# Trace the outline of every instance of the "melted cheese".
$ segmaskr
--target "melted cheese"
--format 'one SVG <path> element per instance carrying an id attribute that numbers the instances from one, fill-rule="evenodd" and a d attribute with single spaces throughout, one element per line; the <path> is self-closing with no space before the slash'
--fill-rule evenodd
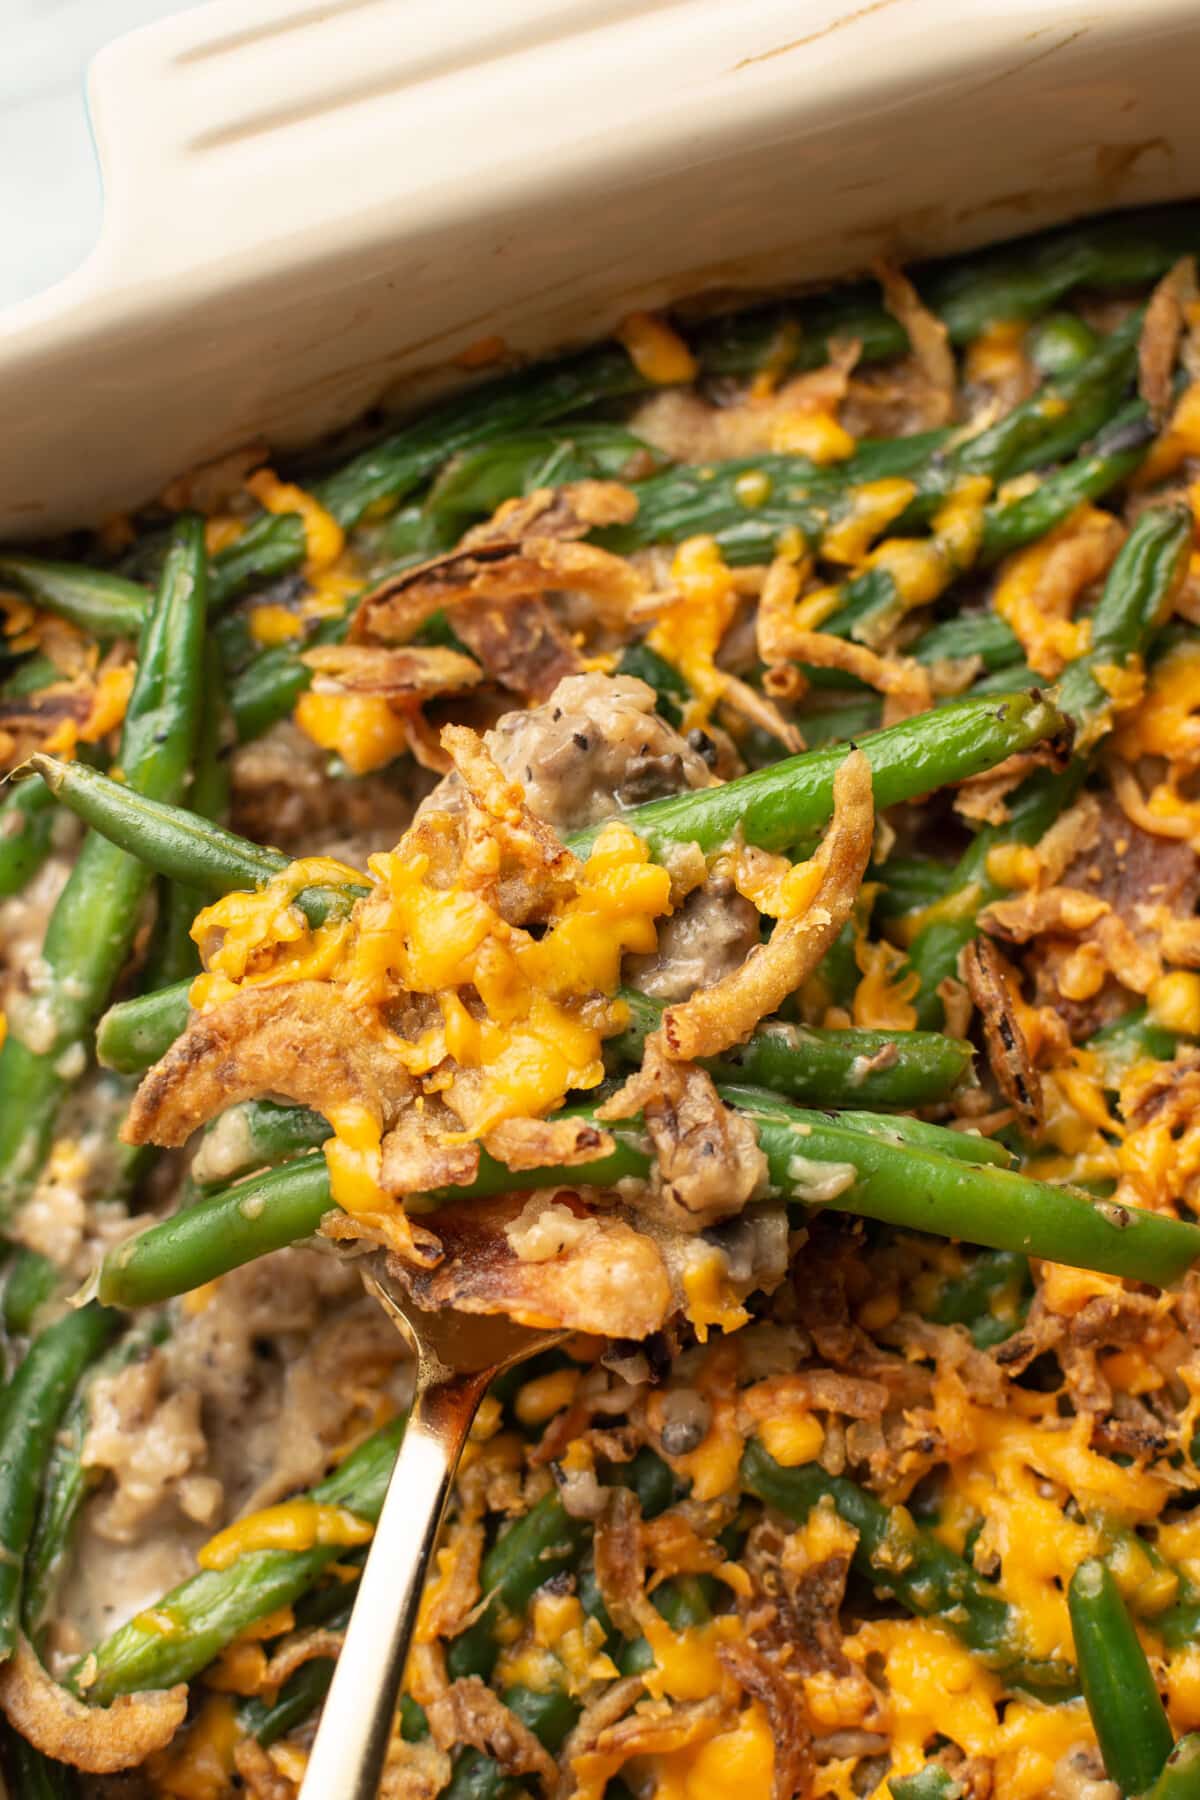
<path id="1" fill-rule="evenodd" d="M 671 569 L 672 596 L 646 640 L 648 645 L 681 673 L 692 693 L 684 709 L 683 730 L 702 729 L 728 685 L 728 676 L 716 666 L 716 655 L 738 607 L 737 587 L 714 538 L 699 536 L 685 540 L 675 552 Z"/>
<path id="2" fill-rule="evenodd" d="M 653 385 L 672 385 L 691 382 L 698 374 L 698 365 L 683 339 L 668 323 L 648 312 L 640 311 L 627 316 L 616 335 L 625 348 L 639 375 Z"/>
<path id="3" fill-rule="evenodd" d="M 304 525 L 306 545 L 306 572 L 316 573 L 329 568 L 339 559 L 345 547 L 344 533 L 335 519 L 314 497 L 298 486 L 280 481 L 271 470 L 263 468 L 247 478 L 246 487 L 268 513 L 278 515 L 294 513 L 299 515 Z"/>
<path id="4" fill-rule="evenodd" d="M 704 1741 L 656 1759 L 657 1775 L 654 1800 L 730 1800 L 730 1795 L 763 1796 L 771 1794 L 774 1776 L 774 1741 L 765 1709 L 755 1700 L 738 1715 L 737 1725 Z"/>
<path id="5" fill-rule="evenodd" d="M 196 1555 L 201 1569 L 224 1570 L 247 1553 L 262 1550 L 304 1551 L 320 1546 L 350 1547 L 368 1543 L 373 1535 L 373 1526 L 344 1507 L 298 1499 L 264 1509 L 235 1522 L 209 1540 Z"/>
<path id="6" fill-rule="evenodd" d="M 232 1701 L 218 1694 L 206 1700 L 194 1723 L 188 1728 L 180 1746 L 150 1759 L 149 1769 L 159 1794 L 168 1800 L 224 1800 L 231 1790 L 231 1780 L 234 1770 L 234 1750 L 241 1735 Z"/>
<path id="7" fill-rule="evenodd" d="M 276 603 L 261 603 L 250 608 L 247 615 L 249 630 L 256 643 L 269 648 L 292 641 L 304 634 L 304 625 L 298 614 L 287 607 Z"/>
<path id="8" fill-rule="evenodd" d="M 857 441 L 832 414 L 822 411 L 805 410 L 782 415 L 774 422 L 771 432 L 771 447 L 774 452 L 806 457 L 815 464 L 822 465 L 844 460 L 853 454 Z"/>
<path id="9" fill-rule="evenodd" d="M 1155 1518 L 1170 1491 L 1161 1477 L 1135 1467 L 1123 1468 L 1089 1448 L 1090 1421 L 1084 1416 L 1064 1423 L 1048 1412 L 1045 1421 L 965 1404 L 959 1424 L 966 1440 L 956 1447 L 966 1451 L 950 1464 L 939 1536 L 961 1553 L 971 1524 L 983 1519 L 976 1555 L 998 1555 L 1001 1565 L 997 1589 L 1016 1608 L 1031 1655 L 1072 1660 L 1073 1643 L 1066 1605 L 1066 1589 L 1077 1564 L 1106 1547 L 1100 1526 L 1069 1517 L 1063 1508 L 1072 1496 L 1088 1520 L 1102 1515 L 1131 1524 Z M 1042 1397 L 1023 1396 L 1031 1412 Z"/>
<path id="10" fill-rule="evenodd" d="M 1200 761 L 1200 677 L 1200 644 L 1189 641 L 1171 648 L 1156 664 L 1137 705 L 1118 721 L 1112 740 L 1117 753 L 1132 763 L 1142 756 L 1159 756 L 1183 771 L 1193 770 Z"/>
<path id="11" fill-rule="evenodd" d="M 826 529 L 821 542 L 822 555 L 829 561 L 850 566 L 860 565 L 872 542 L 906 509 L 916 492 L 916 485 L 908 479 L 893 477 L 862 484 L 850 490 L 846 510 Z"/>
<path id="12" fill-rule="evenodd" d="M 992 321 L 967 347 L 964 363 L 964 377 L 967 382 L 996 387 L 1012 382 L 1020 382 L 1026 377 L 1028 366 L 1024 350 L 1024 341 L 1028 328 L 1025 320 Z"/>
<path id="13" fill-rule="evenodd" d="M 354 775 L 365 775 L 387 766 L 408 749 L 411 731 L 404 717 L 380 695 L 320 692 L 309 690 L 299 696 L 293 714 L 296 725 L 319 747 L 336 753 Z"/>
<path id="14" fill-rule="evenodd" d="M 1111 517 L 1089 507 L 1083 507 L 1047 536 L 1003 559 L 993 595 L 994 610 L 1011 626 L 1032 669 L 1047 678 L 1055 678 L 1067 662 L 1084 653 L 1090 643 L 1091 629 L 1089 620 L 1076 621 L 1066 615 L 1066 605 L 1078 599 L 1080 590 L 1055 595 L 1063 610 L 1047 610 L 1044 577 L 1059 545 L 1082 534 L 1111 533 Z"/>

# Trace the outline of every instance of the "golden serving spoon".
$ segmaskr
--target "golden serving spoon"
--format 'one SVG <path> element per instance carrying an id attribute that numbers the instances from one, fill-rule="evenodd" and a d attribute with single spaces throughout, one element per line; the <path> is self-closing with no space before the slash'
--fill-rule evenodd
<path id="1" fill-rule="evenodd" d="M 411 1345 L 418 1362 L 411 1410 L 302 1785 L 300 1800 L 375 1800 L 394 1727 L 401 1682 L 425 1580 L 454 1477 L 477 1408 L 490 1382 L 503 1370 L 566 1338 L 564 1330 L 535 1330 L 502 1317 L 429 1310 L 416 1303 L 390 1271 L 388 1252 L 377 1250 L 361 1261 L 364 1283 Z"/>

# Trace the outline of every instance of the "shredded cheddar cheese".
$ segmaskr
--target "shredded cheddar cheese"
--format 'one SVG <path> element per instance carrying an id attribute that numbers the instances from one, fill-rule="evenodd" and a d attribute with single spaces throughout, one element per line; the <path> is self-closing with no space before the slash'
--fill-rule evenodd
<path id="1" fill-rule="evenodd" d="M 196 1555 L 201 1567 L 208 1570 L 226 1569 L 242 1556 L 256 1550 L 271 1549 L 298 1551 L 327 1546 L 350 1547 L 370 1542 L 374 1526 L 342 1507 L 303 1500 L 295 1500 L 267 1508 L 234 1523 L 208 1541 Z"/>

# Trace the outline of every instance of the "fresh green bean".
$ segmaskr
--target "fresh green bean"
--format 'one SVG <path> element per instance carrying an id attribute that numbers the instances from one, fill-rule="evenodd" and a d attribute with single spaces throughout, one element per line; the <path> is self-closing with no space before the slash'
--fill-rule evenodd
<path id="1" fill-rule="evenodd" d="M 93 1704 L 108 1705 L 120 1694 L 192 1680 L 241 1631 L 285 1605 L 290 1605 L 315 1584 L 328 1565 L 344 1554 L 335 1547 L 320 1546 L 300 1551 L 262 1550 L 246 1552 L 225 1570 L 203 1570 L 171 1591 L 147 1614 L 137 1614 L 88 1655 L 72 1670 L 72 1685 Z M 372 1523 L 377 1521 L 405 1423 L 399 1418 L 376 1432 L 303 1497 L 321 1504 L 341 1505 Z M 174 1621 L 172 1630 L 163 1631 L 164 1618 Z"/>
<path id="2" fill-rule="evenodd" d="M 904 1777 L 889 1776 L 888 1787 L 893 1800 L 963 1800 L 966 1790 L 943 1766 L 929 1762 L 923 1769 L 914 1774 Z"/>
<path id="3" fill-rule="evenodd" d="M 314 1658 L 300 1666 L 281 1687 L 273 1700 L 263 1697 L 251 1698 L 238 1709 L 239 1725 L 246 1735 L 254 1737 L 262 1747 L 267 1748 L 311 1717 L 324 1700 L 332 1679 L 335 1663 L 333 1658 Z"/>
<path id="4" fill-rule="evenodd" d="M 802 1525 L 815 1505 L 827 1498 L 859 1535 L 852 1559 L 856 1571 L 876 1588 L 893 1596 L 917 1615 L 939 1619 L 951 1627 L 982 1660 L 1017 1685 L 1069 1694 L 1075 1687 L 1074 1671 L 1060 1663 L 1034 1658 L 1023 1648 L 1020 1616 L 971 1565 L 914 1522 L 906 1507 L 889 1507 L 847 1478 L 830 1476 L 817 1462 L 786 1468 L 777 1463 L 756 1439 L 750 1442 L 742 1456 L 742 1484 L 754 1495 Z"/>
<path id="5" fill-rule="evenodd" d="M 910 653 L 927 666 L 942 661 L 955 661 L 978 656 L 985 671 L 1001 671 L 1021 661 L 1021 646 L 1010 626 L 996 613 L 988 611 L 961 615 L 941 622 L 929 628 L 910 647 Z"/>
<path id="6" fill-rule="evenodd" d="M 793 1099 L 830 1107 L 913 1108 L 942 1100 L 960 1084 L 970 1069 L 973 1053 L 970 1044 L 935 1033 L 892 1033 L 862 1030 L 830 1030 L 780 1023 L 760 1026 L 744 1044 L 702 1064 L 719 1081 L 752 1083 Z M 630 1011 L 630 1022 L 610 1047 L 623 1062 L 640 1065 L 646 1037 L 660 1025 L 663 1005 L 633 990 L 622 989 L 620 996 Z"/>
<path id="7" fill-rule="evenodd" d="M 282 853 L 258 845 L 178 805 L 155 801 L 79 764 L 39 755 L 30 760 L 57 798 L 119 848 L 142 860 L 146 867 L 192 889 L 207 900 L 239 888 L 256 889 L 287 868 L 291 859 Z M 369 890 L 356 883 L 339 889 L 311 888 L 298 893 L 293 901 L 313 926 L 346 909 Z"/>
<path id="8" fill-rule="evenodd" d="M 979 1140 L 897 1115 L 842 1117 L 798 1109 L 760 1090 L 722 1085 L 720 1093 L 754 1122 L 774 1193 L 800 1205 L 812 1200 L 897 1226 L 1166 1285 L 1181 1276 L 1200 1253 L 1200 1228 L 1163 1215 L 1094 1200 L 1079 1189 L 1045 1183 L 974 1159 L 995 1149 Z M 332 1202 L 323 1158 L 308 1156 L 210 1196 L 119 1245 L 101 1264 L 98 1292 L 106 1304 L 128 1307 L 152 1303 L 201 1285 L 260 1255 L 313 1235 Z M 468 1185 L 408 1199 L 418 1209 L 500 1192 L 585 1181 L 608 1187 L 623 1179 L 645 1179 L 651 1165 L 636 1121 L 608 1126 L 614 1141 L 613 1152 L 570 1173 L 552 1165 L 514 1175 L 483 1152 L 478 1177 Z M 844 1184 L 831 1192 L 834 1175 Z"/>
<path id="9" fill-rule="evenodd" d="M 101 1065 L 120 1073 L 129 1074 L 140 1073 L 158 1059 L 187 1026 L 189 981 L 180 981 L 169 987 L 138 996 L 130 1001 L 117 1003 L 102 1015 L 96 1030 L 96 1054 Z"/>
<path id="10" fill-rule="evenodd" d="M 1145 1006 L 1137 1006 L 1093 1034 L 1087 1041 L 1087 1048 L 1096 1054 L 1102 1066 L 1104 1083 L 1110 1090 L 1118 1088 L 1122 1077 L 1134 1063 L 1145 1058 L 1170 1062 L 1178 1049 L 1179 1035 L 1153 1022 Z"/>
<path id="11" fill-rule="evenodd" d="M 1063 374 L 1079 367 L 1095 352 L 1098 342 L 1096 334 L 1078 315 L 1066 311 L 1047 315 L 1035 325 L 1029 334 L 1027 345 L 1032 363 L 1042 375 L 1051 377 Z"/>
<path id="12" fill-rule="evenodd" d="M 811 839 L 831 816 L 833 780 L 845 754 L 838 746 L 828 746 L 795 756 L 713 788 L 695 790 L 633 808 L 621 817 L 660 856 L 677 843 L 696 842 L 706 852 L 716 851 L 740 832 L 745 841 L 773 850 L 787 850 Z M 145 799 L 94 771 L 39 755 L 33 763 L 63 803 L 153 869 L 211 895 L 262 884 L 286 866 L 289 859 L 196 818 L 182 808 Z M 861 747 L 872 765 L 876 806 L 881 808 L 984 771 L 1014 753 L 1061 734 L 1063 716 L 1039 694 L 1015 694 L 982 702 L 960 701 L 864 737 Z M 312 889 L 295 900 L 313 924 L 326 917 L 334 902 L 329 890 Z M 566 840 L 575 854 L 587 855 L 601 827 L 593 825 Z M 342 895 L 353 898 L 365 890 L 347 886 Z"/>
<path id="13" fill-rule="evenodd" d="M 52 1297 L 59 1285 L 60 1276 L 53 1262 L 41 1253 L 26 1247 L 19 1247 L 14 1253 L 5 1272 L 3 1285 L 2 1308 L 4 1327 L 8 1334 L 29 1335 L 39 1311 Z"/>
<path id="14" fill-rule="evenodd" d="M 9 1034 L 0 1053 L 0 1211 L 11 1207 L 30 1190 L 47 1152 L 60 1100 L 70 1081 L 74 1060 L 85 1055 L 90 1033 L 133 942 L 150 873 L 137 858 L 127 856 L 97 833 L 88 835 L 50 918 L 42 948 L 45 978 L 27 1003 L 10 1011 Z M 180 797 L 191 760 L 199 718 L 205 587 L 203 530 L 199 520 L 184 517 L 176 525 L 155 603 L 141 635 L 138 668 L 122 732 L 120 762 L 129 792 L 173 803 Z"/>
<path id="15" fill-rule="evenodd" d="M 1144 1796 L 1144 1800 L 1200 1800 L 1200 1733 L 1193 1732 L 1184 1736 L 1175 1744 L 1157 1780 Z"/>
<path id="16" fill-rule="evenodd" d="M 148 596 L 144 587 L 109 572 L 83 565 L 51 561 L 31 555 L 6 552 L 0 559 L 0 581 L 10 582 L 37 604 L 66 619 L 99 640 L 138 636 L 145 622 Z"/>
<path id="17" fill-rule="evenodd" d="M 1191 514 L 1181 506 L 1148 508 L 1141 516 L 1111 568 L 1095 612 L 1090 647 L 1065 669 L 1058 688 L 1059 703 L 1088 741 L 1103 729 L 1110 698 L 1096 677 L 1096 671 L 1126 663 L 1143 647 L 1169 600 L 1191 540 Z M 943 1004 L 938 991 L 942 980 L 955 974 L 961 949 L 976 934 L 978 913 L 1004 892 L 986 871 L 990 850 L 1005 843 L 1035 844 L 1077 792 L 1085 771 L 1080 757 L 1063 775 L 1037 770 L 1011 800 L 1009 822 L 980 831 L 956 869 L 949 891 L 961 897 L 961 905 L 924 927 L 910 948 L 910 963 L 922 981 L 916 1001 L 919 1027 L 934 1030 L 942 1020 Z"/>
<path id="18" fill-rule="evenodd" d="M 12 1784 L 11 1790 L 14 1800 L 74 1800 L 78 1792 L 75 1770 L 67 1765 L 47 1757 L 11 1727 L 5 1724 L 2 1735 L 4 1772 Z"/>
<path id="19" fill-rule="evenodd" d="M 16 895 L 26 887 L 50 854 L 53 838 L 54 810 L 49 803 L 53 798 L 43 782 L 24 780 L 10 785 L 0 802 L 0 900 Z"/>
<path id="20" fill-rule="evenodd" d="M 978 1348 L 988 1348 L 1008 1338 L 1023 1320 L 1032 1291 L 1032 1278 L 1027 1257 L 1019 1252 L 996 1250 L 979 1251 L 963 1276 L 944 1281 L 927 1315 L 936 1324 L 964 1324 Z"/>
<path id="21" fill-rule="evenodd" d="M 1081 1683 L 1106 1770 L 1123 1795 L 1137 1795 L 1150 1788 L 1160 1774 L 1173 1747 L 1173 1736 L 1150 1666 L 1111 1570 L 1099 1559 L 1090 1559 L 1077 1567 L 1069 1585 L 1068 1604 Z"/>
<path id="22" fill-rule="evenodd" d="M 60 1421 L 81 1375 L 102 1349 L 118 1324 L 117 1316 L 93 1303 L 66 1315 L 36 1337 L 0 1403 L 0 1581 L 0 1659 L 10 1656 L 16 1644 L 24 1562 L 34 1525 L 38 1492 Z"/>
<path id="23" fill-rule="evenodd" d="M 580 1705 L 562 1688 L 540 1691 L 517 1686 L 505 1690 L 501 1697 L 504 1703 L 539 1739 L 552 1754 L 556 1753 L 579 1717 Z M 517 1800 L 526 1790 L 522 1781 L 507 1774 L 495 1760 L 472 1748 L 466 1748 L 456 1756 L 451 1780 L 439 1795 L 439 1800 Z"/>
<path id="24" fill-rule="evenodd" d="M 239 538 L 211 558 L 209 566 L 208 606 L 215 613 L 248 590 L 264 587 L 303 564 L 306 552 L 306 537 L 303 519 L 295 512 L 275 515 L 265 513 L 253 520 Z"/>
<path id="25" fill-rule="evenodd" d="M 226 1110 L 207 1130 L 191 1173 L 201 1188 L 223 1185 L 247 1173 L 274 1166 L 323 1144 L 331 1134 L 331 1128 L 322 1115 L 306 1107 L 286 1105 L 262 1099 L 243 1102 Z M 220 1173 L 208 1174 L 214 1160 Z"/>
<path id="26" fill-rule="evenodd" d="M 1165 504 L 1149 508 L 1141 514 L 1113 564 L 1092 618 L 1089 648 L 1067 665 L 1058 686 L 1059 705 L 1076 722 L 1085 743 L 1098 733 L 1111 710 L 1111 697 L 1097 676 L 1106 669 L 1120 669 L 1141 653 L 1155 626 L 1161 622 L 1186 563 L 1192 540 L 1192 516 L 1186 504 Z"/>
<path id="27" fill-rule="evenodd" d="M 575 1564 L 587 1533 L 583 1522 L 568 1516 L 557 1493 L 549 1493 L 504 1529 L 482 1561 L 480 1580 L 481 1592 L 489 1597 L 480 1615 L 447 1648 L 446 1665 L 452 1680 L 469 1675 L 490 1676 L 501 1648 L 496 1628 L 505 1617 L 524 1613 L 536 1589 L 556 1574 Z"/>
<path id="28" fill-rule="evenodd" d="M 205 650 L 205 704 L 198 729 L 194 766 L 186 798 L 188 811 L 199 818 L 221 822 L 227 813 L 230 795 L 230 778 L 222 740 L 225 711 L 220 661 L 210 637 Z M 147 988 L 156 989 L 193 977 L 200 969 L 199 952 L 191 936 L 191 926 L 207 897 L 194 889 L 175 882 L 161 883 L 159 907 L 143 980 Z"/>
<path id="29" fill-rule="evenodd" d="M 615 671 L 620 675 L 635 677 L 642 680 L 656 692 L 656 711 L 670 723 L 677 726 L 682 722 L 684 706 L 689 697 L 689 687 L 677 669 L 643 641 L 624 649 Z"/>
<path id="30" fill-rule="evenodd" d="M 590 477 L 613 479 L 623 477 L 631 464 L 666 460 L 621 425 L 601 423 L 576 424 L 556 430 L 528 431 L 458 454 L 445 466 L 434 483 L 422 510 L 433 517 L 448 517 L 458 524 L 489 515 L 505 500 L 538 488 Z"/>
<path id="31" fill-rule="evenodd" d="M 809 842 L 831 816 L 833 779 L 846 754 L 840 746 L 826 746 L 782 761 L 721 785 L 650 802 L 623 814 L 623 821 L 647 841 L 653 856 L 663 855 L 672 844 L 695 842 L 708 854 L 719 849 L 740 832 L 745 841 L 773 851 L 788 851 Z M 915 798 L 992 766 L 1017 750 L 1056 737 L 1062 728 L 1061 716 L 1039 696 L 1018 694 L 987 702 L 960 701 L 864 737 L 859 745 L 872 765 L 876 808 Z M 575 834 L 567 841 L 577 855 L 589 851 L 599 826 Z"/>
<path id="32" fill-rule="evenodd" d="M 83 1462 L 83 1448 L 91 1417 L 91 1392 L 96 1380 L 116 1373 L 143 1358 L 167 1335 L 167 1321 L 160 1315 L 135 1325 L 86 1371 L 62 1419 L 47 1460 L 35 1524 L 26 1559 L 21 1604 L 22 1625 L 29 1637 L 35 1641 L 52 1604 L 58 1580 L 71 1548 L 72 1531 L 92 1480 Z"/>

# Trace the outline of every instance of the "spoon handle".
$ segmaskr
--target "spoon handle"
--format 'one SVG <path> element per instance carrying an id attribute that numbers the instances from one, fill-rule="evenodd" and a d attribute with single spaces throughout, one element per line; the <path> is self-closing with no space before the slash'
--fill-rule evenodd
<path id="1" fill-rule="evenodd" d="M 459 1458 L 475 1413 L 494 1369 L 453 1374 L 435 1359 L 421 1357 L 409 1420 L 390 1482 L 302 1786 L 300 1800 L 375 1800 L 393 1731 L 396 1706 L 423 1586 Z"/>

